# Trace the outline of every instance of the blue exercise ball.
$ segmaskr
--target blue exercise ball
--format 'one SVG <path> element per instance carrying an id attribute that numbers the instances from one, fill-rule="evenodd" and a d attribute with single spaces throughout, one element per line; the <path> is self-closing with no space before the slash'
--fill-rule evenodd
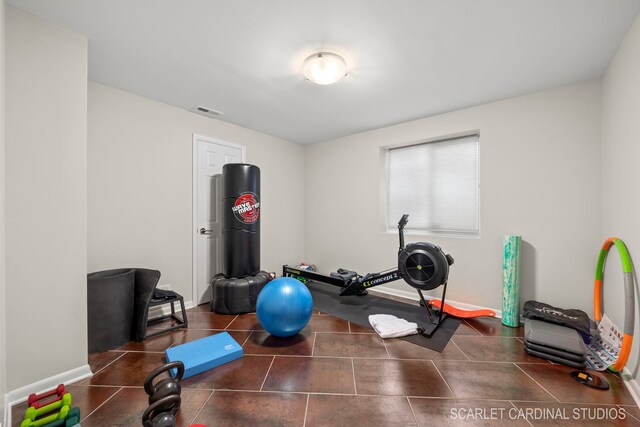
<path id="1" fill-rule="evenodd" d="M 267 332 L 278 337 L 288 337 L 296 334 L 306 326 L 312 314 L 313 300 L 310 292 L 304 284 L 298 280 L 290 277 L 282 277 L 272 281 L 265 286 L 258 296 L 256 307 L 257 319 Z"/>

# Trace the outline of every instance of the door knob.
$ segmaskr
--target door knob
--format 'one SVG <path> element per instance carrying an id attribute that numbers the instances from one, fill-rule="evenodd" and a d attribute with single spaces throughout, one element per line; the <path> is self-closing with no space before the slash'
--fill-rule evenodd
<path id="1" fill-rule="evenodd" d="M 209 230 L 204 228 L 200 228 L 199 233 L 202 234 L 209 234 L 213 231 L 211 230 Z"/>

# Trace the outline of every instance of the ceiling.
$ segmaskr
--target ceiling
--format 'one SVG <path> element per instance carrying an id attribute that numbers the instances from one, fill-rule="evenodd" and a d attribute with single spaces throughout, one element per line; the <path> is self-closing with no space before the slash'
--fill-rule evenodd
<path id="1" fill-rule="evenodd" d="M 9 0 L 5 2 L 89 37 L 89 80 L 190 110 L 199 104 L 225 113 L 217 119 L 300 143 L 313 143 L 566 84 L 600 77 L 640 10 L 639 0 L 250 0 Z M 323 50 L 343 54 L 349 65 L 349 75 L 333 86 L 320 86 L 307 81 L 301 75 L 302 62 L 310 54 Z"/>

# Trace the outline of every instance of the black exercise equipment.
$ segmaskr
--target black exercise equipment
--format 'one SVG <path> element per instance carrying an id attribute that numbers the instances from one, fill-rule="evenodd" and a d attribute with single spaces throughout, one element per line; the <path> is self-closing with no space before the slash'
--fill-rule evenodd
<path id="1" fill-rule="evenodd" d="M 525 318 L 524 327 L 524 348 L 526 353 L 533 356 L 546 359 L 556 363 L 560 363 L 578 369 L 585 369 L 587 349 L 582 336 L 578 331 L 570 327 L 546 321 L 529 318 Z"/>
<path id="2" fill-rule="evenodd" d="M 260 270 L 260 171 L 258 167 L 250 164 L 235 163 L 223 165 L 222 223 L 223 275 L 228 278 L 240 278 L 256 275 Z"/>
<path id="3" fill-rule="evenodd" d="M 377 273 L 371 273 L 361 276 L 353 271 L 342 269 L 328 276 L 320 273 L 283 266 L 283 276 L 300 277 L 337 286 L 342 288 L 340 296 L 367 295 L 367 289 L 401 279 L 418 291 L 421 304 L 427 312 L 430 322 L 428 326 L 419 329 L 420 334 L 430 337 L 441 324 L 446 315 L 444 312 L 428 305 L 422 291 L 433 290 L 443 285 L 441 301 L 445 301 L 449 267 L 454 261 L 450 255 L 444 253 L 440 247 L 431 243 L 423 242 L 412 243 L 405 246 L 404 241 L 404 228 L 407 224 L 409 215 L 404 214 L 398 223 L 399 237 L 399 244 L 397 268 Z"/>
<path id="4" fill-rule="evenodd" d="M 155 369 L 148 374 L 144 382 L 144 389 L 149 397 L 148 401 L 151 406 L 169 396 L 180 396 L 181 390 L 180 381 L 182 380 L 185 370 L 183 362 L 179 361 L 174 361 Z M 176 402 L 169 402 L 172 404 L 167 406 L 157 405 L 153 407 L 157 410 L 170 409 Z M 165 373 L 169 376 L 157 381 L 154 385 L 153 381 L 160 375 Z M 176 373 L 175 378 L 170 375 L 173 369 Z"/>
<path id="5" fill-rule="evenodd" d="M 419 328 L 427 330 L 431 324 L 424 308 L 412 302 L 404 302 L 379 296 L 373 293 L 363 296 L 354 295 L 350 296 L 340 296 L 341 287 L 329 286 L 321 282 L 309 281 L 306 284 L 312 295 L 314 309 L 363 327 L 370 329 L 369 315 L 382 313 L 395 316 L 417 324 Z M 454 316 L 446 316 L 439 327 L 429 336 L 418 334 L 398 338 L 437 352 L 442 352 L 462 321 Z"/>
<path id="6" fill-rule="evenodd" d="M 188 319 L 183 296 L 174 291 L 155 289 L 152 297 L 148 303 L 148 310 L 154 307 L 170 304 L 170 313 L 148 320 L 145 329 L 149 325 L 161 322 L 168 319 L 172 320 L 171 325 L 167 327 L 145 335 L 145 339 L 151 337 L 167 332 L 188 327 Z M 177 302 L 180 305 L 181 315 L 177 317 L 175 305 Z"/>
<path id="7" fill-rule="evenodd" d="M 147 376 L 144 382 L 144 390 L 149 396 L 149 406 L 144 412 L 142 418 L 142 424 L 146 427 L 175 427 L 176 423 L 176 416 L 181 404 L 181 387 L 180 382 L 184 376 L 185 368 L 183 362 L 179 361 L 174 361 L 157 368 L 150 372 Z M 163 373 L 165 376 L 154 384 L 154 380 Z M 170 376 L 173 370 L 175 373 L 175 377 Z"/>
<path id="8" fill-rule="evenodd" d="M 256 165 L 234 163 L 223 165 L 222 215 L 222 272 L 211 279 L 211 311 L 223 314 L 237 314 L 255 311 L 257 297 L 261 290 L 271 279 L 270 274 L 260 271 L 260 171 Z"/>
<path id="9" fill-rule="evenodd" d="M 214 277 L 213 281 L 215 284 L 212 289 L 212 304 L 215 312 L 226 314 L 233 314 L 251 312 L 255 310 L 258 295 L 260 291 L 272 278 L 268 273 L 263 271 L 253 276 L 249 276 L 239 279 L 235 278 L 227 279 L 221 274 Z"/>
<path id="10" fill-rule="evenodd" d="M 145 427 L 176 427 L 176 415 L 179 409 L 181 402 L 181 397 L 178 395 L 169 395 L 151 404 L 144 412 L 142 416 L 142 425 Z"/>

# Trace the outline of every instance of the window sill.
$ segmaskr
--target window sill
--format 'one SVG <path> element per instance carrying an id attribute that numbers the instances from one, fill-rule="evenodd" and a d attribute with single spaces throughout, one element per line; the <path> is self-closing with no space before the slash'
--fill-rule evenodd
<path id="1" fill-rule="evenodd" d="M 479 240 L 481 236 L 479 232 L 468 233 L 464 232 L 452 232 L 454 231 L 446 232 L 425 231 L 415 230 L 405 230 L 404 236 L 425 236 L 443 238 L 455 238 L 460 239 Z M 383 230 L 383 233 L 388 234 L 392 234 L 397 236 L 398 232 L 397 228 L 395 229 L 391 229 Z"/>

